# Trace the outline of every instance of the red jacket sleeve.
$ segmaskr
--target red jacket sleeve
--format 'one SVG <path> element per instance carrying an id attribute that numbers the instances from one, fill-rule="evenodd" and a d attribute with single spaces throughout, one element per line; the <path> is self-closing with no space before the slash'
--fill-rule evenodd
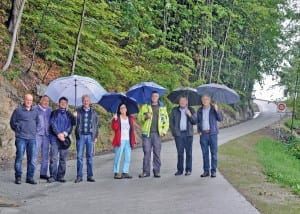
<path id="1" fill-rule="evenodd" d="M 119 125 L 119 121 L 114 119 L 112 119 L 111 126 L 111 128 L 115 131 L 116 131 L 120 128 Z"/>

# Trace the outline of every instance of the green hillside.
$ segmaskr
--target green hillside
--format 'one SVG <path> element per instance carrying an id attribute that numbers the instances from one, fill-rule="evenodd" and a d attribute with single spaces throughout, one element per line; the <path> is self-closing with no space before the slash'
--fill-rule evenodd
<path id="1" fill-rule="evenodd" d="M 254 81 L 260 79 L 262 72 L 270 73 L 279 65 L 281 57 L 278 46 L 281 36 L 281 22 L 283 18 L 286 1 L 282 0 L 271 0 L 265 1 L 253 0 L 249 1 L 199 0 L 148 0 L 114 1 L 88 0 L 82 35 L 80 41 L 78 57 L 75 73 L 90 76 L 96 79 L 107 89 L 122 91 L 127 90 L 129 86 L 140 81 L 154 80 L 171 90 L 179 86 L 195 86 L 201 83 L 216 82 L 223 83 L 237 90 L 244 100 L 250 99 Z M 27 0 L 25 6 L 19 37 L 19 49 L 14 58 L 14 64 L 9 72 L 14 72 L 14 65 L 18 64 L 17 68 L 28 66 L 28 60 L 23 60 L 31 57 L 34 43 L 37 38 L 37 55 L 39 60 L 31 71 L 41 75 L 53 65 L 64 75 L 70 74 L 73 52 L 80 21 L 83 0 Z M 0 4 L 3 21 L 8 18 L 11 0 L 2 0 Z M 0 57 L 2 65 L 6 57 Z M 5 29 L 2 22 L 1 33 Z M 10 39 L 5 39 L 7 45 Z M 5 55 L 6 51 L 0 55 Z"/>

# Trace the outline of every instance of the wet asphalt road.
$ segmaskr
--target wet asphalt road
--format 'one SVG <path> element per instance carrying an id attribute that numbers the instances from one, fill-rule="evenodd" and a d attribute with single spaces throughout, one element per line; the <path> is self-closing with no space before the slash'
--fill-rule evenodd
<path id="1" fill-rule="evenodd" d="M 49 184 L 42 180 L 38 180 L 40 184 L 33 186 L 28 184 L 14 185 L 14 171 L 2 171 L 0 175 L 0 195 L 16 200 L 20 206 L 11 208 L 0 207 L 0 214 L 20 213 L 24 214 L 53 213 L 70 213 L 74 214 L 111 213 L 158 213 L 180 213 L 237 214 L 252 214 L 259 213 L 252 205 L 230 185 L 219 172 L 216 178 L 199 178 L 202 171 L 202 159 L 199 141 L 199 136 L 195 136 L 193 150 L 193 171 L 191 176 L 174 176 L 176 169 L 176 149 L 173 141 L 164 143 L 162 147 L 162 159 L 161 178 L 148 177 L 150 178 L 139 179 L 138 175 L 141 171 L 143 154 L 141 149 L 136 149 L 132 152 L 131 173 L 134 177 L 132 180 L 114 180 L 112 170 L 113 158 L 113 154 L 108 154 L 101 156 L 95 158 L 94 165 L 95 183 L 89 183 L 85 181 L 78 184 L 74 183 L 76 168 L 76 161 L 68 161 L 67 176 L 66 174 L 67 183 L 55 183 Z M 219 140 L 219 144 L 223 144 L 231 140 L 267 126 L 278 120 L 280 116 L 276 112 L 275 105 L 260 101 L 256 101 L 261 110 L 260 115 L 256 118 L 246 122 L 220 131 Z"/>

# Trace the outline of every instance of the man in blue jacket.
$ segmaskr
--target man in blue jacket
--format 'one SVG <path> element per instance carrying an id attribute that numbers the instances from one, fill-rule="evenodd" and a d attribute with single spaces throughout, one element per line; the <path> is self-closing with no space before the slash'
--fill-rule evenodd
<path id="1" fill-rule="evenodd" d="M 48 180 L 49 178 L 47 174 L 48 170 L 49 149 L 50 140 L 49 127 L 50 117 L 52 110 L 52 109 L 49 105 L 49 98 L 46 94 L 40 99 L 40 103 L 34 107 L 37 111 L 39 116 L 39 124 L 37 128 L 36 142 L 37 142 L 36 163 L 40 152 L 41 156 L 41 162 L 40 175 L 40 179 L 43 179 Z"/>
<path id="2" fill-rule="evenodd" d="M 61 97 L 59 100 L 59 109 L 52 112 L 50 119 L 50 131 L 51 129 L 50 141 L 51 146 L 50 153 L 50 177 L 47 182 L 51 183 L 56 181 L 63 182 L 67 182 L 64 178 L 66 171 L 66 165 L 68 150 L 63 147 L 62 144 L 71 133 L 73 125 L 75 125 L 75 120 L 72 114 L 67 110 L 68 104 L 68 99 L 65 97 Z M 58 154 L 59 156 L 59 166 L 58 163 Z"/>
<path id="3" fill-rule="evenodd" d="M 216 104 L 212 105 L 210 96 L 204 94 L 201 99 L 202 103 L 202 107 L 198 109 L 197 116 L 198 120 L 197 125 L 198 132 L 200 133 L 200 142 L 202 151 L 203 159 L 203 169 L 204 171 L 201 177 L 207 177 L 211 174 L 211 177 L 216 177 L 217 162 L 218 142 L 217 144 L 218 132 L 218 126 L 217 121 L 222 121 L 222 115 L 220 111 L 218 111 L 218 107 Z M 209 149 L 211 156 L 211 165 L 210 167 L 209 153 Z"/>
<path id="4" fill-rule="evenodd" d="M 21 184 L 22 168 L 22 161 L 24 156 L 25 150 L 27 155 L 27 170 L 26 183 L 33 184 L 37 184 L 34 179 L 35 165 L 36 143 L 36 133 L 37 127 L 39 123 L 38 113 L 32 106 L 33 100 L 33 96 L 30 94 L 25 94 L 24 104 L 15 109 L 11 117 L 10 125 L 15 134 L 16 157 L 15 158 L 15 184 Z"/>

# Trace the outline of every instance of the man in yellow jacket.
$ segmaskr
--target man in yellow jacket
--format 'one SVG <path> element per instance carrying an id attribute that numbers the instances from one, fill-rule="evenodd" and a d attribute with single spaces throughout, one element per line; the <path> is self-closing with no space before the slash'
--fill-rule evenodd
<path id="1" fill-rule="evenodd" d="M 161 146 L 161 137 L 167 134 L 169 127 L 169 119 L 166 107 L 159 100 L 159 94 L 154 91 L 151 96 L 151 104 L 144 104 L 141 108 L 138 116 L 138 120 L 142 123 L 142 128 L 143 150 L 144 154 L 143 163 L 143 172 L 138 176 L 141 178 L 148 177 L 150 176 L 150 172 L 151 152 L 153 147 L 153 169 L 154 177 L 159 178 L 160 176 L 160 172 L 161 162 L 160 158 Z"/>

